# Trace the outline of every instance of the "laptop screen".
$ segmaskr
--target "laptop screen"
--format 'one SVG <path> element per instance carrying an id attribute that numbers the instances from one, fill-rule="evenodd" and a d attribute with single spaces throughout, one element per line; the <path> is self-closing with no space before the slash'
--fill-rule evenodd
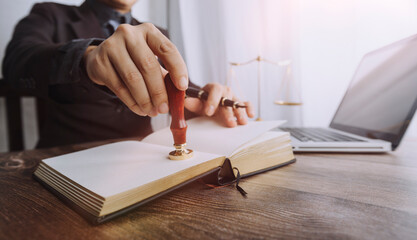
<path id="1" fill-rule="evenodd" d="M 392 142 L 394 148 L 398 145 L 417 107 L 417 35 L 411 37 L 370 53 L 364 56 L 342 101 L 332 121 L 330 127 L 368 137 L 382 139 Z"/>

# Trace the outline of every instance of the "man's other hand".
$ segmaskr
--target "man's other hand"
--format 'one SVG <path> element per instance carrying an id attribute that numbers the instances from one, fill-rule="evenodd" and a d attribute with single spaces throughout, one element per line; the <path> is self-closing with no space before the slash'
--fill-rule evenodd
<path id="1" fill-rule="evenodd" d="M 185 106 L 189 111 L 194 112 L 200 115 L 213 116 L 217 118 L 222 122 L 228 127 L 234 127 L 238 125 L 236 124 L 242 125 L 247 124 L 247 117 L 254 118 L 254 110 L 252 104 L 249 102 L 242 103 L 248 107 L 246 108 L 238 108 L 234 109 L 230 107 L 218 107 L 222 97 L 225 97 L 234 101 L 238 101 L 229 87 L 224 86 L 217 83 L 210 83 L 203 87 L 203 91 L 204 90 L 209 93 L 208 100 L 204 102 L 196 98 L 189 98 L 185 99 Z"/>
<path id="2" fill-rule="evenodd" d="M 143 116 L 155 116 L 159 113 L 168 113 L 168 98 L 164 82 L 165 71 L 162 70 L 160 64 L 155 56 L 161 59 L 169 73 L 174 84 L 179 90 L 186 90 L 188 87 L 188 72 L 184 61 L 174 44 L 166 37 L 153 25 L 148 23 L 146 23 L 136 26 L 132 26 L 127 24 L 123 24 L 118 27 L 114 34 L 107 39 L 98 46 L 89 46 L 84 54 L 84 60 L 86 71 L 89 77 L 94 83 L 106 86 L 118 96 L 124 104 L 137 114 Z"/>

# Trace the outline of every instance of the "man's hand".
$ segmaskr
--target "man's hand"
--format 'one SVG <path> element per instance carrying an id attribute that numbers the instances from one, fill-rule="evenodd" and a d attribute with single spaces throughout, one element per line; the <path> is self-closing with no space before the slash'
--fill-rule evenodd
<path id="1" fill-rule="evenodd" d="M 84 54 L 84 60 L 87 74 L 92 81 L 97 84 L 106 86 L 116 94 L 125 105 L 138 115 L 147 116 L 155 116 L 159 113 L 168 113 L 168 99 L 163 78 L 166 73 L 162 71 L 160 64 L 155 56 L 160 58 L 168 71 L 175 86 L 180 90 L 186 90 L 188 87 L 188 74 L 186 66 L 180 54 L 174 44 L 167 38 L 152 24 L 147 23 L 136 26 L 132 26 L 127 24 L 123 24 L 118 27 L 114 34 L 98 46 L 89 46 Z"/>
<path id="2" fill-rule="evenodd" d="M 222 97 L 225 97 L 234 101 L 239 101 L 233 94 L 229 87 L 224 86 L 217 83 L 211 83 L 202 88 L 209 93 L 208 100 L 204 102 L 196 98 L 187 98 L 185 101 L 185 106 L 189 111 L 194 112 L 201 115 L 214 116 L 217 118 L 227 126 L 230 127 L 234 127 L 238 124 L 243 125 L 247 123 L 247 117 L 254 118 L 253 108 L 250 102 L 243 102 L 248 108 L 240 108 L 234 109 L 230 107 L 218 107 Z"/>

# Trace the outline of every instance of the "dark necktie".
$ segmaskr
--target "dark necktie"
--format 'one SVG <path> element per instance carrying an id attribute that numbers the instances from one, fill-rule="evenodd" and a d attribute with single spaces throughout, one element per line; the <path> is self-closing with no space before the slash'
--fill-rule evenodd
<path id="1" fill-rule="evenodd" d="M 112 35 L 120 24 L 126 23 L 126 18 L 123 16 L 122 16 L 118 19 L 120 20 L 111 19 L 105 24 L 106 28 L 105 28 L 107 36 L 108 37 Z"/>

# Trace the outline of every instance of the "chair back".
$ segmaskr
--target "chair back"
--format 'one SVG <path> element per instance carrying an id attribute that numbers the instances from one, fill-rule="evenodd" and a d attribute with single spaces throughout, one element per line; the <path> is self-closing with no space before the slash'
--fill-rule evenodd
<path id="1" fill-rule="evenodd" d="M 33 90 L 25 89 L 18 89 L 14 88 L 8 84 L 6 80 L 0 78 L 0 97 L 5 97 L 6 119 L 7 129 L 8 147 L 9 151 L 20 151 L 24 150 L 24 134 L 22 116 L 22 111 L 21 98 L 24 97 L 37 97 L 37 94 Z M 45 107 L 42 99 L 36 98 L 36 110 L 38 123 L 37 126 L 39 131 L 43 124 L 44 120 Z"/>

